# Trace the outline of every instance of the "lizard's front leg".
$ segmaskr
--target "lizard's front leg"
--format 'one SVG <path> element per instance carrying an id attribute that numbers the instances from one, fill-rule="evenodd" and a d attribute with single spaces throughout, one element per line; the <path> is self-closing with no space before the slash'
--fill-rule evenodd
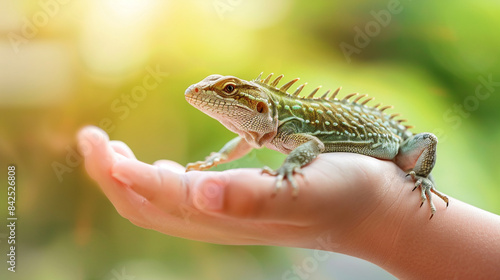
<path id="1" fill-rule="evenodd" d="M 226 143 L 219 152 L 214 152 L 203 161 L 198 161 L 194 163 L 189 163 L 186 167 L 186 171 L 201 170 L 208 169 L 222 163 L 229 162 L 237 159 L 242 157 L 250 152 L 252 148 L 242 137 L 237 137 Z"/>
<path id="2" fill-rule="evenodd" d="M 415 183 L 414 191 L 418 187 L 420 187 L 421 193 L 421 207 L 427 198 L 431 209 L 431 219 L 436 210 L 432 200 L 432 196 L 431 192 L 435 194 L 446 202 L 446 206 L 448 206 L 449 200 L 447 196 L 436 190 L 435 185 L 430 174 L 436 162 L 436 157 L 437 137 L 431 133 L 421 133 L 409 138 L 401 145 L 399 152 L 396 158 L 396 164 L 404 170 L 408 170 L 413 169 L 406 175 L 411 177 Z M 410 166 L 414 163 L 414 167 Z"/>
<path id="3" fill-rule="evenodd" d="M 276 180 L 275 190 L 278 191 L 281 187 L 284 179 L 288 180 L 292 186 L 293 190 L 292 195 L 297 197 L 298 191 L 298 186 L 293 176 L 295 172 L 301 174 L 301 167 L 309 163 L 325 150 L 325 148 L 323 143 L 317 138 L 313 136 L 305 134 L 288 134 L 280 133 L 273 141 L 277 144 L 287 148 L 287 149 L 291 150 L 281 167 L 274 171 L 267 167 L 264 167 L 263 172 L 277 177 Z"/>

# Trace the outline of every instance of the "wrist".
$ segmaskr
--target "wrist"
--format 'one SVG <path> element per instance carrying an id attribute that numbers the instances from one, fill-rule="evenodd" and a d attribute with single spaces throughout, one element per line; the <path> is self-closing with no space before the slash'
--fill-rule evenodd
<path id="1" fill-rule="evenodd" d="M 432 195 L 437 211 L 433 218 L 429 219 L 431 213 L 428 200 L 424 202 L 420 209 L 421 199 L 417 189 L 413 192 L 414 183 L 403 176 L 394 178 L 377 208 L 352 230 L 352 234 L 346 240 L 344 253 L 367 260 L 385 269 L 397 277 L 407 279 L 439 279 L 452 278 L 455 274 L 466 279 L 478 278 L 487 279 L 497 277 L 500 272 L 497 261 L 500 256 L 500 217 L 457 200 L 450 197 L 449 209 L 437 196 Z"/>
<path id="2" fill-rule="evenodd" d="M 421 200 L 418 190 L 412 191 L 414 183 L 406 177 L 404 172 L 395 166 L 395 171 L 384 173 L 383 178 L 379 184 L 374 184 L 377 195 L 376 204 L 364 218 L 356 222 L 345 234 L 343 245 L 340 252 L 370 261 L 393 273 L 395 268 L 401 267 L 401 260 L 395 259 L 400 250 L 406 250 L 407 242 L 425 242 L 424 238 L 417 235 L 419 227 L 437 221 L 436 217 L 429 221 L 431 212 L 427 201 L 420 208 Z M 436 216 L 440 215 L 446 208 L 445 204 L 440 201 L 435 200 L 437 211 Z"/>

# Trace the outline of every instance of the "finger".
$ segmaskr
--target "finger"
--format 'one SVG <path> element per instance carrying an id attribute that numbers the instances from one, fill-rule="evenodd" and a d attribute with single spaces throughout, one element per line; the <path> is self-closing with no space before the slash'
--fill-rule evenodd
<path id="1" fill-rule="evenodd" d="M 80 130 L 77 137 L 79 149 L 85 159 L 85 163 L 86 169 L 91 177 L 95 180 L 100 180 L 104 179 L 101 170 L 109 170 L 114 160 L 111 152 L 108 148 L 107 144 L 109 140 L 108 136 L 102 129 L 92 126 L 87 126 Z"/>
<path id="2" fill-rule="evenodd" d="M 91 178 L 95 180 L 108 198 L 120 214 L 134 223 L 143 227 L 149 227 L 150 223 L 143 217 L 143 212 L 155 212 L 151 204 L 147 202 L 144 198 L 135 193 L 129 188 L 124 187 L 111 176 L 111 168 L 116 160 L 116 155 L 110 146 L 107 134 L 102 130 L 96 127 L 90 126 L 82 129 L 78 134 L 78 140 L 80 149 L 85 159 L 85 167 Z"/>
<path id="3" fill-rule="evenodd" d="M 186 172 L 185 167 L 176 162 L 168 160 L 157 160 L 153 165 L 159 166 L 170 170 L 171 171 L 180 174 L 182 174 Z"/>
<path id="4" fill-rule="evenodd" d="M 150 165 L 136 160 L 128 159 L 124 159 L 113 166 L 111 174 L 114 178 L 133 189 L 137 193 L 144 197 L 152 203 L 159 206 L 164 210 L 169 211 L 178 208 L 179 203 L 185 202 L 187 197 L 186 188 L 180 174 L 174 171 L 178 167 L 171 167 L 171 164 L 157 165 Z"/>
<path id="5" fill-rule="evenodd" d="M 126 157 L 127 158 L 136 159 L 136 158 L 133 152 L 124 142 L 120 141 L 112 140 L 114 141 L 110 141 L 110 145 L 115 152 L 120 154 Z"/>
<path id="6" fill-rule="evenodd" d="M 115 178 L 132 189 L 143 197 L 157 208 L 162 210 L 162 214 L 149 216 L 155 229 L 167 234 L 187 238 L 225 244 L 263 244 L 256 237 L 264 234 L 261 230 L 257 229 L 254 223 L 245 224 L 238 221 L 224 219 L 219 216 L 209 215 L 198 209 L 193 205 L 193 199 L 189 194 L 193 191 L 189 184 L 193 181 L 198 181 L 202 178 L 213 178 L 217 180 L 219 172 L 194 172 L 179 174 L 167 167 L 172 164 L 165 161 L 165 166 L 156 166 L 128 159 L 124 159 L 114 165 L 112 173 Z M 198 201 L 198 205 L 204 202 Z"/>
<path id="7" fill-rule="evenodd" d="M 193 192 L 193 199 L 196 207 L 216 215 L 221 215 L 236 218 L 287 224 L 303 225 L 312 221 L 311 215 L 317 214 L 314 211 L 325 211 L 318 207 L 317 192 L 314 188 L 305 187 L 301 188 L 300 193 L 297 198 L 292 196 L 292 188 L 288 182 L 284 183 L 286 189 L 276 195 L 274 190 L 275 182 L 275 177 L 271 176 L 261 175 L 260 170 L 249 169 L 222 171 L 219 176 L 203 177 L 191 181 Z M 296 179 L 300 186 L 304 186 L 304 180 L 299 175 Z"/>

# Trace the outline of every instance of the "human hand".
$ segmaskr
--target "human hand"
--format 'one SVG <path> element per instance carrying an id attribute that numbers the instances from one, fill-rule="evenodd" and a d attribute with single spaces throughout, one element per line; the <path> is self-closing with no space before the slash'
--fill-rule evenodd
<path id="1" fill-rule="evenodd" d="M 275 177 L 264 175 L 258 169 L 239 169 L 220 172 L 196 171 L 185 173 L 184 167 L 172 161 L 161 160 L 151 165 L 138 161 L 131 150 L 122 142 L 109 140 L 105 132 L 95 127 L 86 127 L 79 132 L 78 139 L 88 173 L 98 184 L 120 214 L 136 225 L 156 230 L 165 234 L 212 243 L 231 244 L 289 246 L 340 252 L 368 260 L 382 267 L 399 278 L 410 279 L 442 279 L 460 275 L 465 279 L 474 278 L 491 279 L 498 275 L 500 217 L 452 198 L 448 209 L 444 203 L 436 204 L 439 214 L 430 221 L 428 207 L 417 208 L 421 204 L 420 195 L 410 191 L 415 186 L 394 163 L 356 154 L 342 153 L 322 154 L 303 169 L 303 176 L 295 175 L 300 187 L 298 197 L 292 197 L 290 188 L 283 188 L 280 193 L 274 194 Z"/>
<path id="2" fill-rule="evenodd" d="M 122 142 L 109 140 L 105 132 L 95 127 L 86 127 L 79 132 L 78 138 L 80 149 L 85 158 L 85 165 L 88 173 L 98 184 L 120 214 L 137 226 L 153 229 L 168 235 L 214 243 L 268 245 L 313 248 L 318 248 L 318 238 L 328 238 L 329 251 L 349 252 L 354 244 L 369 243 L 371 239 L 367 234 L 378 225 L 378 220 L 390 218 L 387 210 L 400 204 L 402 199 L 394 201 L 387 193 L 396 191 L 402 195 L 411 192 L 411 182 L 405 181 L 404 174 L 394 163 L 356 154 L 343 153 L 323 154 L 303 169 L 303 176 L 294 175 L 300 187 L 298 197 L 292 197 L 290 188 L 286 183 L 281 191 L 274 195 L 275 177 L 264 175 L 257 169 L 239 169 L 220 172 L 200 171 L 185 172 L 184 167 L 172 161 L 160 160 L 151 165 L 138 161 L 131 150 Z M 419 204 L 419 196 L 413 194 L 412 199 L 416 208 Z M 428 211 L 418 211 L 427 217 Z"/>

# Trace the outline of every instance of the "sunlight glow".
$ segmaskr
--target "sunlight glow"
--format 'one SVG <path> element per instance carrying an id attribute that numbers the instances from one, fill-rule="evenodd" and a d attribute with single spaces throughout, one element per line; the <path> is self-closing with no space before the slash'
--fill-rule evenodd
<path id="1" fill-rule="evenodd" d="M 153 18 L 160 4 L 159 0 L 106 0 L 104 1 L 95 1 L 85 16 L 84 25 L 82 29 L 80 44 L 82 55 L 86 65 L 90 71 L 102 74 L 125 77 L 129 71 L 144 63 L 150 53 L 150 35 L 149 31 L 153 29 L 155 22 Z"/>
<path id="2" fill-rule="evenodd" d="M 134 21 L 141 18 L 146 18 L 155 8 L 159 4 L 159 0 L 103 0 L 103 5 L 111 13 L 108 15 L 117 20 L 126 21 Z"/>

